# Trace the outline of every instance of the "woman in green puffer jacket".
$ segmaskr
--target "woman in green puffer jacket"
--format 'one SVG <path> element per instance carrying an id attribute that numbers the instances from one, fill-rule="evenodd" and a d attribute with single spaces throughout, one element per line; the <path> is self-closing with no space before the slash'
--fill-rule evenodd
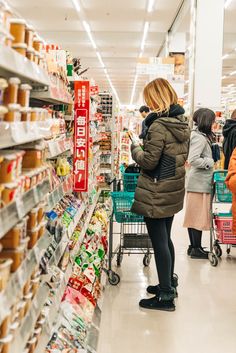
<path id="1" fill-rule="evenodd" d="M 144 90 L 144 98 L 151 111 L 145 120 L 145 123 L 148 128 L 147 133 L 144 139 L 144 144 L 142 149 L 138 144 L 133 143 L 131 147 L 133 160 L 138 163 L 141 168 L 141 172 L 135 194 L 135 201 L 132 208 L 133 212 L 144 216 L 149 235 L 151 239 L 154 251 L 156 264 L 159 280 L 159 285 L 147 287 L 148 293 L 155 295 L 152 299 L 144 299 L 140 301 L 140 306 L 144 308 L 151 309 L 171 311 L 175 311 L 174 299 L 176 296 L 176 278 L 174 278 L 174 261 L 175 255 L 174 248 L 171 238 L 171 228 L 174 216 L 178 212 L 183 208 L 183 203 L 185 192 L 185 164 L 188 153 L 190 130 L 187 122 L 183 115 L 185 111 L 178 103 L 177 94 L 167 80 L 159 78 L 149 83 Z"/>

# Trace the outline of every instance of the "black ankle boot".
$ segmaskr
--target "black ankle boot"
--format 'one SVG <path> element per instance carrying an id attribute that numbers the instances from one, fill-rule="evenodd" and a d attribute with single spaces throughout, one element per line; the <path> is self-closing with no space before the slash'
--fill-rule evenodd
<path id="1" fill-rule="evenodd" d="M 193 248 L 192 244 L 191 246 L 190 244 L 187 250 L 187 255 L 190 256 L 191 254 L 191 252 Z"/>
<path id="2" fill-rule="evenodd" d="M 140 301 L 139 306 L 142 308 L 155 310 L 170 311 L 175 311 L 175 306 L 174 302 L 175 294 L 175 290 L 174 290 L 169 293 L 168 293 L 161 291 L 160 292 L 160 296 L 156 296 L 152 298 L 148 299 L 144 299 Z"/>
<path id="3" fill-rule="evenodd" d="M 151 285 L 147 287 L 147 293 L 159 296 L 160 294 L 160 285 L 152 286 Z M 178 275 L 176 274 L 174 274 L 172 280 L 171 286 L 172 284 L 172 286 L 175 290 L 175 298 L 179 297 L 178 296 L 177 288 L 178 286 Z"/>
<path id="4" fill-rule="evenodd" d="M 191 252 L 191 258 L 194 259 L 208 259 L 208 255 L 209 253 L 203 249 L 201 248 L 193 248 Z"/>

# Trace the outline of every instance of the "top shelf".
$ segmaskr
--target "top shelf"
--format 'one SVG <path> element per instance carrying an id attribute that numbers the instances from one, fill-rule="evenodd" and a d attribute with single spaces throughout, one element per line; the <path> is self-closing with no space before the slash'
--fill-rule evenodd
<path id="1" fill-rule="evenodd" d="M 18 53 L 14 50 L 4 45 L 0 45 L 0 75 L 7 77 L 11 77 L 15 75 L 20 78 L 23 82 L 27 82 L 36 85 L 36 84 L 41 85 L 49 86 L 50 82 L 46 71 L 41 68 L 36 64 L 32 62 L 25 57 Z"/>

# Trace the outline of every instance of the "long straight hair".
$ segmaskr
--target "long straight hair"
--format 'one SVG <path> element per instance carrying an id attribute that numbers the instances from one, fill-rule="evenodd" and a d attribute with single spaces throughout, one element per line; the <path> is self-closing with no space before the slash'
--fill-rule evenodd
<path id="1" fill-rule="evenodd" d="M 169 111 L 171 105 L 177 104 L 178 102 L 178 98 L 176 92 L 167 80 L 162 78 L 158 78 L 147 84 L 147 85 L 144 89 L 144 100 L 151 110 L 158 113 L 165 112 Z"/>

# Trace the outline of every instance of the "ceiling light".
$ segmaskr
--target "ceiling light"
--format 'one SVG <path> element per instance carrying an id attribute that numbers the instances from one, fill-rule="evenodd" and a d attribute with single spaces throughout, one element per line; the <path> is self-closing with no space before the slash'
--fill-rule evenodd
<path id="1" fill-rule="evenodd" d="M 80 12 L 81 8 L 80 10 L 80 6 L 78 0 L 72 0 L 72 2 L 77 12 Z"/>
<path id="2" fill-rule="evenodd" d="M 107 69 L 105 67 L 104 70 L 105 74 L 109 74 L 107 72 Z"/>
<path id="3" fill-rule="evenodd" d="M 143 54 L 142 50 L 139 55 L 139 58 L 141 58 Z"/>
<path id="4" fill-rule="evenodd" d="M 143 36 L 141 44 L 141 49 L 143 52 L 144 48 L 146 39 L 149 27 L 149 22 L 145 22 Z"/>
<path id="5" fill-rule="evenodd" d="M 234 71 L 229 74 L 231 76 L 232 76 L 236 74 L 236 71 Z"/>
<path id="6" fill-rule="evenodd" d="M 138 76 L 136 73 L 133 86 L 131 97 L 130 104 L 131 106 L 133 103 L 135 93 L 137 81 Z"/>
<path id="7" fill-rule="evenodd" d="M 233 87 L 234 85 L 235 84 L 230 84 L 226 87 Z M 235 72 L 236 74 L 236 71 Z"/>
<path id="8" fill-rule="evenodd" d="M 226 10 L 230 5 L 232 2 L 232 0 L 226 0 L 225 3 L 224 7 L 225 7 Z"/>
<path id="9" fill-rule="evenodd" d="M 149 12 L 149 13 L 153 11 L 153 7 L 155 2 L 155 0 L 149 0 L 148 5 L 147 11 Z"/>
<path id="10" fill-rule="evenodd" d="M 227 77 L 225 76 L 226 75 L 222 76 L 222 80 L 223 80 Z"/>
<path id="11" fill-rule="evenodd" d="M 91 43 L 94 49 L 98 48 L 97 47 L 95 42 L 92 36 L 91 31 L 89 24 L 85 21 L 83 21 L 83 25 L 89 37 Z"/>
<path id="12" fill-rule="evenodd" d="M 222 60 L 223 60 L 229 57 L 229 54 L 224 54 L 226 55 L 222 56 Z"/>
<path id="13" fill-rule="evenodd" d="M 103 68 L 105 68 L 105 66 L 101 56 L 99 52 L 96 51 L 97 56 Z"/>

